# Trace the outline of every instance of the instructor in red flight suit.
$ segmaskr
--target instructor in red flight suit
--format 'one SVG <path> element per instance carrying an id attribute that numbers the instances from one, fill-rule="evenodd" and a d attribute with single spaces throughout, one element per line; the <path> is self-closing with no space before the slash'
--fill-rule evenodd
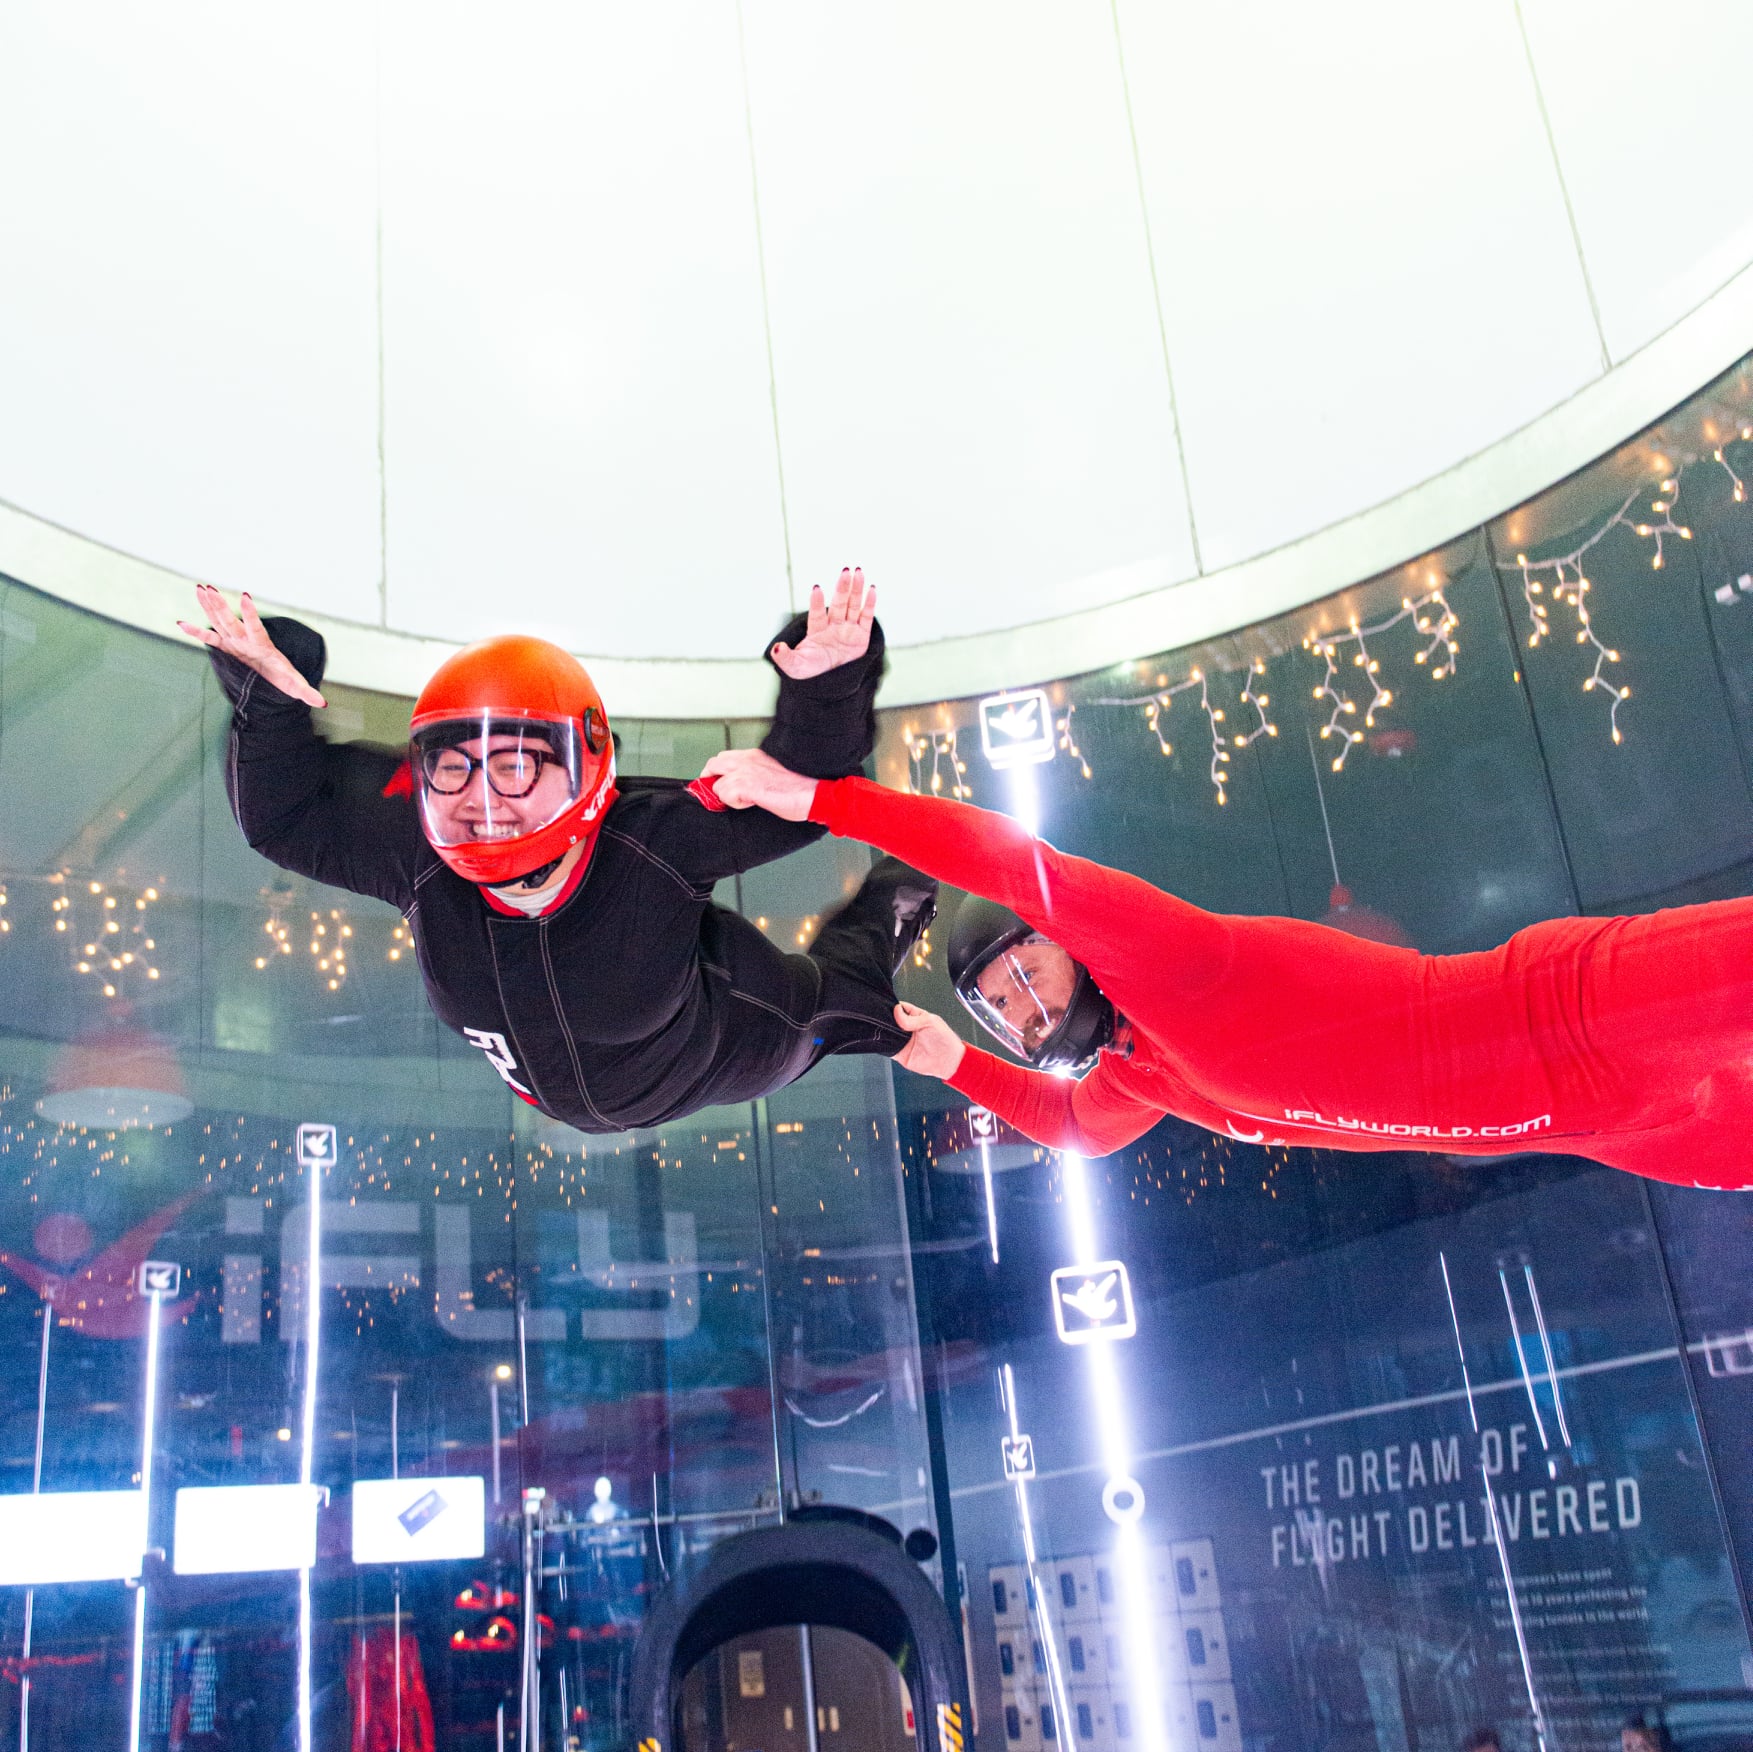
<path id="1" fill-rule="evenodd" d="M 1006 817 L 946 799 L 906 795 L 854 777 L 816 783 L 753 749 L 714 756 L 704 775 L 729 807 L 755 806 L 875 845 L 970 893 L 950 933 L 949 969 L 963 1003 L 1033 1070 L 964 1045 L 938 1016 L 900 1004 L 896 1018 L 914 1037 L 897 1059 L 909 1069 L 942 1078 L 1040 1143 L 1096 1157 L 1123 1147 L 1169 1112 L 1244 1142 L 1365 1150 L 1423 1148 L 1452 1154 L 1573 1153 L 1652 1178 L 1711 1188 L 1753 1190 L 1753 897 L 1623 918 L 1560 918 L 1532 925 L 1492 951 L 1431 957 L 1297 920 L 1213 915 L 1123 872 L 1059 852 Z M 1095 1061 L 1080 1082 L 1063 1075 Z"/>

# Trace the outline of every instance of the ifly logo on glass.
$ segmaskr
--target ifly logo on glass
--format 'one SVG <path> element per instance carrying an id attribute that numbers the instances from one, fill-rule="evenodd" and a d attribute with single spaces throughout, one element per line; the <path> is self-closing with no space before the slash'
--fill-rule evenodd
<path id="1" fill-rule="evenodd" d="M 1055 725 L 1050 703 L 1044 689 L 1036 688 L 1003 693 L 980 700 L 978 710 L 983 750 L 990 765 L 997 769 L 1047 762 L 1055 756 Z"/>
<path id="2" fill-rule="evenodd" d="M 1031 1481 L 1036 1475 L 1036 1466 L 1031 1435 L 1026 1434 L 1001 1437 L 1001 1447 L 1005 1478 L 1009 1481 Z"/>
<path id="3" fill-rule="evenodd" d="M 1136 1313 L 1127 1268 L 1121 1261 L 1105 1261 L 1086 1267 L 1063 1267 L 1050 1274 L 1056 1327 L 1060 1341 L 1072 1345 L 1118 1340 L 1132 1337 L 1137 1331 Z"/>
<path id="4" fill-rule="evenodd" d="M 338 1155 L 336 1129 L 333 1124 L 303 1123 L 298 1126 L 296 1137 L 296 1153 L 299 1166 L 307 1172 L 322 1172 L 332 1169 L 336 1164 Z"/>
<path id="5" fill-rule="evenodd" d="M 168 1300 L 174 1300 L 180 1292 L 181 1269 L 178 1263 L 148 1260 L 141 1262 L 138 1272 L 138 1285 L 140 1294 L 147 1296 L 157 1295 Z"/>

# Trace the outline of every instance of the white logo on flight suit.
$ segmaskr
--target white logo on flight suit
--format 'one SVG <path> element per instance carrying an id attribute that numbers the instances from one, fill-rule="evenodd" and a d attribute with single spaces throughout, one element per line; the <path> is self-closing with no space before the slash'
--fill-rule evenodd
<path id="1" fill-rule="evenodd" d="M 502 1033 L 466 1028 L 463 1031 L 465 1038 L 482 1049 L 490 1063 L 509 1087 L 524 1096 L 531 1096 L 532 1092 L 516 1079 L 512 1073 L 519 1069 Z"/>

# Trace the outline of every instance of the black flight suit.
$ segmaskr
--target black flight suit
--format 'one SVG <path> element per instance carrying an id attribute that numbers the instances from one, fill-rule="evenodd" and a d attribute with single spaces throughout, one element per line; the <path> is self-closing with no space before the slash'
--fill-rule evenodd
<path id="1" fill-rule="evenodd" d="M 427 841 L 392 754 L 329 743 L 316 734 L 310 711 L 239 662 L 215 650 L 212 663 L 234 709 L 226 776 L 233 811 L 250 845 L 284 869 L 394 905 L 410 925 L 428 998 L 441 1021 L 481 1047 L 507 1085 L 546 1113 L 587 1133 L 660 1125 L 707 1105 L 747 1101 L 786 1085 L 830 1052 L 898 1053 L 908 1038 L 893 1023 L 894 913 L 873 882 L 816 936 L 808 954 L 785 954 L 741 916 L 711 901 L 715 882 L 812 843 L 823 828 L 785 822 L 761 810 L 712 812 L 676 780 L 622 776 L 579 885 L 559 909 L 537 917 L 507 916 L 491 909 L 477 886 L 453 873 Z M 802 682 L 783 677 L 773 723 L 761 746 L 788 767 L 820 779 L 855 774 L 875 744 L 874 696 L 884 663 L 881 629 L 863 659 Z M 268 620 L 270 637 L 314 686 L 320 684 L 327 653 L 320 635 L 293 619 Z M 800 616 L 780 636 L 794 645 L 806 629 Z"/>

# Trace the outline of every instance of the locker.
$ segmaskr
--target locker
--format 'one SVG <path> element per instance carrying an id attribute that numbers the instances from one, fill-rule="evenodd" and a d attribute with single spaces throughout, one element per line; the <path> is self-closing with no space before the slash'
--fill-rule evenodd
<path id="1" fill-rule="evenodd" d="M 1058 1560 L 1045 1566 L 1046 1584 L 1050 1592 L 1048 1609 L 1055 1622 L 1091 1622 L 1100 1617 L 1095 1560 L 1087 1555 Z"/>
<path id="2" fill-rule="evenodd" d="M 1009 1752 L 1044 1752 L 1037 1707 L 1032 1688 L 1013 1689 L 1007 1686 L 1001 1693 L 1000 1717 L 1002 1725 L 1003 1742 Z"/>
<path id="3" fill-rule="evenodd" d="M 1070 1686 L 1067 1692 L 1067 1705 L 1073 1719 L 1071 1723 L 1078 1752 L 1118 1752 L 1118 1743 L 1113 1720 L 1113 1706 L 1107 1687 L 1090 1687 Z"/>
<path id="4" fill-rule="evenodd" d="M 1176 1607 L 1183 1612 L 1216 1608 L 1222 1603 L 1211 1539 L 1196 1539 L 1176 1542 L 1169 1547 Z"/>
<path id="5" fill-rule="evenodd" d="M 1242 1739 L 1237 1710 L 1236 1693 L 1233 1684 L 1196 1684 L 1189 1689 L 1194 1713 L 1195 1743 L 1202 1752 L 1242 1752 Z"/>
<path id="6" fill-rule="evenodd" d="M 1228 1682 L 1232 1676 L 1228 1643 L 1222 1612 L 1210 1611 L 1183 1614 L 1180 1621 L 1186 1660 L 1187 1677 L 1194 1682 Z"/>
<path id="7" fill-rule="evenodd" d="M 1028 1617 L 1028 1602 L 1026 1570 L 1024 1565 L 992 1566 L 989 1572 L 992 1604 L 995 1622 L 1001 1625 L 1025 1625 Z"/>

